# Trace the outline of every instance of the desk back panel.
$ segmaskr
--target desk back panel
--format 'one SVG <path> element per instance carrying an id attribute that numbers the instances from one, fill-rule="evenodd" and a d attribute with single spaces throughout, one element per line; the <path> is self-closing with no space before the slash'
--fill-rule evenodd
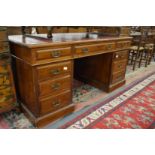
<path id="1" fill-rule="evenodd" d="M 93 56 L 77 59 L 74 62 L 74 75 L 75 79 L 78 79 L 84 82 L 92 85 L 105 91 L 108 91 L 108 87 L 110 80 L 110 74 L 112 59 L 113 54 L 111 53 L 105 53 L 107 54 L 96 55 L 98 56 Z"/>

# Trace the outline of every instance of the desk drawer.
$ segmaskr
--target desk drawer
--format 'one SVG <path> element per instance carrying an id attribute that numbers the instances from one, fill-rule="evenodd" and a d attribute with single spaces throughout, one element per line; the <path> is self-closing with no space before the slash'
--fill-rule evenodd
<path id="1" fill-rule="evenodd" d="M 43 50 L 37 50 L 36 53 L 36 59 L 39 60 L 51 59 L 55 60 L 59 59 L 63 58 L 62 59 L 66 57 L 71 57 L 71 49 L 70 47 L 66 47 L 66 48 L 49 49 Z"/>
<path id="2" fill-rule="evenodd" d="M 9 50 L 9 43 L 4 41 L 2 42 L 0 42 L 0 53 L 4 52 L 8 52 Z"/>
<path id="3" fill-rule="evenodd" d="M 102 44 L 97 44 L 89 45 L 79 46 L 75 46 L 75 53 L 78 54 L 87 54 L 95 52 L 102 52 L 112 50 L 116 49 L 115 48 L 115 43 L 106 43 Z"/>
<path id="4" fill-rule="evenodd" d="M 67 62 L 58 63 L 44 66 L 38 67 L 37 66 L 38 79 L 41 80 L 45 80 L 53 78 L 57 78 L 68 74 L 71 74 L 72 67 L 72 63 L 71 61 L 67 61 Z"/>
<path id="5" fill-rule="evenodd" d="M 65 90 L 71 89 L 71 78 L 70 76 L 66 76 L 66 77 L 55 80 L 52 80 L 44 82 L 39 83 L 39 94 L 40 96 L 53 95 L 57 95 L 55 94 L 60 93 Z"/>
<path id="6" fill-rule="evenodd" d="M 113 73 L 116 72 L 125 71 L 126 69 L 127 60 L 122 60 L 124 61 L 114 61 L 113 64 Z"/>
<path id="7" fill-rule="evenodd" d="M 41 115 L 48 114 L 46 113 L 57 111 L 55 110 L 59 110 L 59 109 L 64 107 L 71 103 L 71 96 L 72 98 L 71 93 L 70 91 L 66 91 L 66 92 L 53 97 L 49 97 L 48 99 L 42 99 L 40 102 L 40 111 Z"/>
<path id="8" fill-rule="evenodd" d="M 125 77 L 125 72 L 123 71 L 121 72 L 117 72 L 119 73 L 112 74 L 112 79 L 111 83 L 113 84 L 123 80 Z"/>
<path id="9" fill-rule="evenodd" d="M 131 41 L 120 41 L 122 42 L 117 42 L 116 44 L 116 48 L 122 49 L 125 48 L 129 48 L 131 44 Z"/>
<path id="10" fill-rule="evenodd" d="M 128 50 L 125 51 L 115 52 L 113 56 L 113 60 L 116 61 L 123 60 L 124 59 L 128 59 Z"/>

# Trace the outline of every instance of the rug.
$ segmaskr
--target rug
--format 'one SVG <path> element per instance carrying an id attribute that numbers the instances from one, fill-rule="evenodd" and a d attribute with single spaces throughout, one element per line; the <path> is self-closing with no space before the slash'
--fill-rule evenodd
<path id="1" fill-rule="evenodd" d="M 58 128 L 79 129 L 85 129 L 83 128 L 94 129 L 126 129 L 130 128 L 135 129 L 143 129 L 154 128 L 155 126 L 155 73 L 152 73 L 152 74 L 142 80 L 135 83 L 113 96 L 102 102 L 92 107 L 91 108 L 80 115 L 76 117 L 60 127 Z"/>
<path id="2" fill-rule="evenodd" d="M 0 129 L 25 129 L 34 128 L 34 127 L 31 123 L 25 116 L 25 115 L 17 110 L 13 110 L 9 112 L 7 112 L 5 113 L 0 115 Z"/>

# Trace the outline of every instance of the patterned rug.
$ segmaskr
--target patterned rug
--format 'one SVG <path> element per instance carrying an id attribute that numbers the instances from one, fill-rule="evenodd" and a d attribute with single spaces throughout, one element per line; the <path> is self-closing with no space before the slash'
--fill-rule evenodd
<path id="1" fill-rule="evenodd" d="M 24 114 L 16 110 L 13 110 L 11 111 L 0 115 L 0 129 L 25 129 L 34 128 L 30 121 L 26 118 Z"/>
<path id="2" fill-rule="evenodd" d="M 76 109 L 75 112 L 81 111 L 86 108 L 90 107 L 92 105 L 97 102 L 98 103 L 103 100 L 106 96 L 110 96 L 111 94 L 112 93 L 108 94 L 98 89 L 91 86 L 75 80 L 74 82 L 73 93 L 73 103 L 77 104 L 76 105 Z M 16 129 L 14 128 L 20 129 L 34 128 L 33 126 L 25 116 L 24 114 L 19 112 L 20 111 L 13 110 L 13 111 L 2 114 L 0 114 L 0 129 L 12 129 L 10 128 Z M 138 79 L 140 79 L 145 76 L 149 74 L 153 71 L 154 71 L 155 63 L 152 63 L 151 65 L 146 68 L 145 67 L 137 68 L 133 73 L 131 65 L 130 67 L 129 65 L 127 69 L 127 73 L 126 80 L 127 78 L 126 85 L 127 85 Z"/>
<path id="3" fill-rule="evenodd" d="M 80 129 L 86 128 L 97 129 L 97 128 L 101 129 L 106 128 L 116 129 L 129 128 L 139 129 L 140 128 L 144 129 L 151 128 L 155 128 L 155 73 L 154 73 L 143 80 L 135 83 L 113 96 L 102 102 L 96 105 L 85 112 L 76 117 L 60 127 L 58 128 Z"/>

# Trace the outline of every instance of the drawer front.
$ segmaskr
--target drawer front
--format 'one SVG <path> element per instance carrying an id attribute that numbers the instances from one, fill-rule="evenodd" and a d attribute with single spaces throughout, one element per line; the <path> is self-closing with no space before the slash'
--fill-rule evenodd
<path id="1" fill-rule="evenodd" d="M 58 79 L 56 80 L 52 80 L 45 82 L 43 82 L 39 83 L 39 94 L 40 96 L 57 95 L 55 94 L 60 93 L 66 90 L 71 89 L 71 78 L 70 76 L 66 76 L 68 77 Z"/>
<path id="2" fill-rule="evenodd" d="M 62 108 L 70 104 L 71 100 L 71 92 L 69 91 L 66 92 L 53 97 L 47 98 L 49 99 L 44 99 L 40 101 L 40 114 L 43 115 L 48 113 L 53 112 L 60 109 L 61 108 Z"/>
<path id="3" fill-rule="evenodd" d="M 119 61 L 124 59 L 128 59 L 128 50 L 125 51 L 115 52 L 113 56 L 113 60 L 115 61 Z"/>
<path id="4" fill-rule="evenodd" d="M 95 52 L 102 52 L 112 50 L 116 49 L 115 48 L 115 43 L 102 43 L 104 44 L 99 44 L 89 45 L 79 46 L 75 46 L 75 53 L 78 54 L 87 54 Z"/>
<path id="5" fill-rule="evenodd" d="M 0 53 L 4 52 L 8 52 L 9 50 L 9 43 L 7 42 L 0 42 Z"/>
<path id="6" fill-rule="evenodd" d="M 125 48 L 129 48 L 131 44 L 131 42 L 129 41 L 120 41 L 122 42 L 117 42 L 116 44 L 116 48 L 121 49 Z"/>
<path id="7" fill-rule="evenodd" d="M 7 35 L 7 31 L 3 30 L 2 30 L 0 32 L 0 41 L 7 41 L 8 40 Z"/>
<path id="8" fill-rule="evenodd" d="M 113 73 L 123 71 L 127 70 L 126 69 L 127 60 L 122 60 L 124 61 L 117 61 L 113 62 Z"/>
<path id="9" fill-rule="evenodd" d="M 71 48 L 69 47 L 65 48 L 52 49 L 42 50 L 37 50 L 36 53 L 36 59 L 39 60 L 51 59 L 55 60 L 60 59 L 71 57 Z"/>
<path id="10" fill-rule="evenodd" d="M 49 79 L 53 78 L 57 78 L 68 74 L 71 74 L 72 64 L 71 60 L 66 62 L 53 64 L 44 66 L 38 67 L 37 68 L 38 79 L 41 80 L 45 80 L 51 78 Z"/>
<path id="11" fill-rule="evenodd" d="M 125 79 L 125 72 L 117 72 L 119 73 L 112 74 L 112 79 L 111 83 L 113 84 L 123 80 Z"/>

